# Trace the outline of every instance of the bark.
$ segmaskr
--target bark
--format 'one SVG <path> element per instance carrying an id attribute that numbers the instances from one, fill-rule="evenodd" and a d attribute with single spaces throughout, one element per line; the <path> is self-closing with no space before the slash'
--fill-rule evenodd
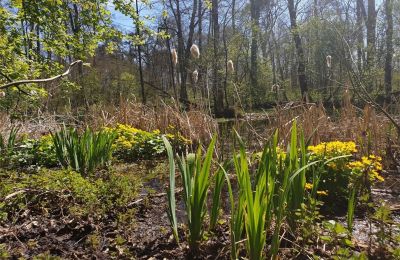
<path id="1" fill-rule="evenodd" d="M 185 58 L 183 31 L 182 24 L 181 12 L 179 3 L 180 1 L 178 0 L 176 2 L 175 0 L 176 6 L 176 10 L 174 13 L 177 26 L 178 49 L 177 51 L 178 55 L 178 64 L 180 75 L 180 99 L 184 104 L 188 99 L 188 98 L 186 86 L 186 77 Z"/>
<path id="2" fill-rule="evenodd" d="M 297 70 L 299 84 L 303 101 L 307 101 L 308 97 L 308 89 L 306 77 L 305 72 L 305 63 L 304 50 L 302 44 L 301 38 L 299 33 L 296 18 L 297 20 L 297 13 L 296 8 L 294 4 L 294 0 L 288 0 L 288 7 L 290 19 L 292 35 L 294 40 L 297 54 L 297 60 L 298 65 Z"/>
<path id="3" fill-rule="evenodd" d="M 375 63 L 375 59 L 376 39 L 376 19 L 375 0 L 368 0 L 368 8 L 367 13 L 368 11 L 367 25 L 366 23 L 367 29 L 367 74 L 368 72 L 367 79 L 367 88 L 370 92 L 371 91 L 373 87 L 373 83 Z"/>
<path id="4" fill-rule="evenodd" d="M 214 111 L 216 116 L 219 117 L 223 115 L 224 104 L 223 95 L 223 91 L 221 88 L 220 75 L 219 71 L 220 67 L 219 60 L 219 49 L 220 31 L 219 33 L 220 28 L 218 19 L 219 11 L 219 5 L 218 0 L 212 0 L 212 12 L 213 34 L 213 47 L 214 51 L 213 64 L 213 79 L 214 101 Z"/>
<path id="5" fill-rule="evenodd" d="M 190 48 L 193 43 L 194 30 L 195 26 L 195 20 L 197 9 L 197 0 L 193 0 L 192 13 L 191 13 L 189 29 L 188 38 L 185 49 L 184 35 L 180 5 L 181 1 L 177 0 L 175 1 L 176 11 L 173 10 L 174 15 L 177 27 L 178 49 L 178 58 L 180 77 L 181 81 L 180 88 L 180 100 L 186 108 L 189 103 L 187 89 L 187 73 L 188 61 L 190 57 Z M 171 0 L 169 0 L 171 7 L 173 6 Z"/>
<path id="6" fill-rule="evenodd" d="M 202 0 L 198 1 L 198 46 L 201 54 L 203 51 L 203 41 L 202 37 L 203 31 L 203 11 Z M 202 64 L 202 54 L 200 57 L 199 73 L 198 80 L 198 85 L 200 89 L 201 96 L 203 99 L 206 95 L 206 89 L 205 82 L 203 79 L 203 75 L 205 74 L 205 70 L 203 65 Z"/>
<path id="7" fill-rule="evenodd" d="M 190 19 L 189 31 L 188 38 L 186 45 L 185 60 L 185 72 L 181 74 L 183 75 L 181 76 L 187 77 L 187 70 L 186 70 L 188 66 L 190 57 L 190 47 L 192 46 L 193 42 L 194 33 L 195 29 L 195 21 L 197 10 L 198 5 L 197 0 L 193 0 L 193 7 Z M 188 100 L 188 97 L 186 92 L 186 100 Z M 182 101 L 185 102 L 187 101 Z"/>
<path id="8" fill-rule="evenodd" d="M 362 4 L 363 6 L 362 0 L 357 0 L 356 7 L 356 14 L 357 34 L 357 61 L 358 71 L 361 72 L 362 70 L 362 63 L 364 59 L 363 56 L 363 51 L 362 51 L 364 43 L 363 42 L 363 33 L 362 14 Z"/>
<path id="9" fill-rule="evenodd" d="M 250 0 L 251 8 L 251 19 L 252 33 L 251 42 L 250 75 L 250 84 L 251 96 L 253 100 L 257 100 L 258 78 L 258 63 L 257 59 L 258 49 L 258 34 L 259 30 L 260 8 L 260 0 Z M 253 106 L 256 102 L 253 102 Z"/>
<path id="10" fill-rule="evenodd" d="M 386 34 L 386 48 L 385 71 L 385 91 L 387 103 L 391 101 L 392 83 L 392 62 L 394 49 L 393 46 L 393 0 L 386 0 L 385 2 L 386 20 L 387 25 Z"/>
<path id="11" fill-rule="evenodd" d="M 141 46 L 139 43 L 137 46 L 138 55 L 139 67 L 139 73 L 141 89 L 142 103 L 145 104 L 146 104 L 146 98 L 144 84 L 143 74 L 142 57 Z M 136 13 L 137 15 L 135 23 L 136 23 L 136 35 L 139 36 L 140 34 L 139 16 L 138 1 L 138 0 L 135 1 L 136 7 Z"/>

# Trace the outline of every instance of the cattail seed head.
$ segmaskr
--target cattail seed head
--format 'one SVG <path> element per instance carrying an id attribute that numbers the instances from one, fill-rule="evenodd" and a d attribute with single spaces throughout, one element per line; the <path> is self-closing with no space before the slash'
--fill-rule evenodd
<path id="1" fill-rule="evenodd" d="M 194 70 L 192 74 L 192 77 L 193 83 L 197 83 L 198 79 L 198 76 L 199 74 L 197 70 Z"/>
<path id="2" fill-rule="evenodd" d="M 171 56 L 173 65 L 176 66 L 178 62 L 178 58 L 177 54 L 176 49 L 172 49 L 171 52 Z"/>
<path id="3" fill-rule="evenodd" d="M 200 52 L 198 46 L 195 44 L 193 44 L 190 49 L 190 51 L 192 55 L 193 58 L 198 59 L 200 56 Z"/>
<path id="4" fill-rule="evenodd" d="M 329 55 L 327 55 L 326 58 L 326 63 L 328 68 L 331 68 L 332 57 Z"/>
<path id="5" fill-rule="evenodd" d="M 227 71 L 231 73 L 234 72 L 234 65 L 232 60 L 229 60 L 227 63 Z"/>
<path id="6" fill-rule="evenodd" d="M 3 91 L 0 91 L 0 98 L 4 98 L 6 95 L 7 94 Z"/>

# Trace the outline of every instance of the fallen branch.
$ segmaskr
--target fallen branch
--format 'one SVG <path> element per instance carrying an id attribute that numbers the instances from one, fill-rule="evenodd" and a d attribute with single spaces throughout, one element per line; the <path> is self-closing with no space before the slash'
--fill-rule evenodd
<path id="1" fill-rule="evenodd" d="M 13 81 L 6 84 L 0 86 L 0 89 L 5 89 L 14 86 L 18 86 L 23 84 L 36 83 L 43 83 L 50 82 L 55 80 L 60 79 L 70 74 L 71 72 L 71 70 L 75 65 L 83 63 L 83 61 L 82 60 L 78 60 L 73 62 L 69 65 L 69 66 L 67 70 L 63 73 L 50 78 L 42 79 L 21 80 L 17 81 Z"/>

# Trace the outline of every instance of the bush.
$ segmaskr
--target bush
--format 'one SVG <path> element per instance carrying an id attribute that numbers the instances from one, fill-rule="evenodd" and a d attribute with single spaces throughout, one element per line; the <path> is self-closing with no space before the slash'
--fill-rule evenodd
<path id="1" fill-rule="evenodd" d="M 358 160 L 356 156 L 357 151 L 355 143 L 351 141 L 347 142 L 335 141 L 331 142 L 324 142 L 314 146 L 308 146 L 308 150 L 310 153 L 310 160 L 328 160 L 335 157 L 348 155 L 350 156 L 337 159 L 329 163 L 322 168 L 321 178 L 319 184 L 319 189 L 321 190 L 327 195 L 325 201 L 332 204 L 333 203 L 340 205 L 340 201 L 348 200 L 350 188 L 356 182 L 364 175 L 368 176 L 369 182 L 379 181 L 383 181 L 383 177 L 379 174 L 382 170 L 381 158 L 374 155 L 365 156 Z M 362 185 L 369 185 L 367 182 Z"/>
<path id="2" fill-rule="evenodd" d="M 144 131 L 127 125 L 117 124 L 116 128 L 106 128 L 106 131 L 114 131 L 117 133 L 117 137 L 113 145 L 114 149 L 113 155 L 118 159 L 129 162 L 135 161 L 141 159 L 151 159 L 166 155 L 166 150 L 162 140 L 162 136 L 159 130 L 155 130 L 151 132 Z M 166 136 L 177 151 L 182 150 L 191 142 L 178 133 L 167 133 Z"/>
<path id="3" fill-rule="evenodd" d="M 55 167 L 61 164 L 65 168 L 69 167 L 85 175 L 100 167 L 107 165 L 111 158 L 111 153 L 116 159 L 131 162 L 143 159 L 153 159 L 167 154 L 162 139 L 162 135 L 159 130 L 149 132 L 134 128 L 127 125 L 119 124 L 114 128 L 103 128 L 100 132 L 95 132 L 89 129 L 80 135 L 76 129 L 68 128 L 64 128 L 60 131 L 54 134 L 43 135 L 40 139 L 31 139 L 23 135 L 17 139 L 18 128 L 13 128 L 7 138 L 0 135 L 0 165 L 4 167 L 38 167 L 43 166 L 48 168 Z M 176 151 L 183 151 L 191 141 L 183 137 L 174 127 L 170 126 L 167 130 L 166 136 Z"/>

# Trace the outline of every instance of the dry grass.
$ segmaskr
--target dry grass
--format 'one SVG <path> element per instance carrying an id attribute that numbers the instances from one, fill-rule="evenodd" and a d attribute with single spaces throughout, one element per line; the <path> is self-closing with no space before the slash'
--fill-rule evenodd
<path id="1" fill-rule="evenodd" d="M 126 124 L 148 131 L 158 129 L 162 132 L 166 132 L 172 126 L 184 136 L 196 142 L 201 141 L 209 141 L 214 133 L 216 133 L 218 128 L 215 120 L 205 112 L 198 110 L 193 110 L 186 112 L 182 112 L 176 107 L 162 103 L 156 107 L 148 107 L 136 102 L 125 100 L 121 100 L 118 107 L 100 108 L 92 108 L 85 121 L 88 125 L 96 129 L 103 126 L 111 126 L 120 123 Z"/>
<path id="2" fill-rule="evenodd" d="M 363 108 L 365 109 L 360 109 L 351 104 L 349 93 L 345 91 L 343 98 L 341 109 L 334 109 L 328 114 L 325 108 L 321 105 L 312 104 L 292 106 L 286 108 L 282 107 L 278 107 L 270 118 L 272 118 L 271 124 L 276 125 L 279 129 L 283 140 L 287 140 L 289 136 L 291 124 L 295 118 L 304 131 L 306 139 L 310 139 L 311 143 L 315 144 L 326 141 L 338 140 L 345 141 L 355 141 L 359 146 L 360 154 L 374 153 L 384 156 L 387 149 L 398 137 L 390 121 L 383 115 L 378 115 L 374 109 L 368 105 Z"/>

